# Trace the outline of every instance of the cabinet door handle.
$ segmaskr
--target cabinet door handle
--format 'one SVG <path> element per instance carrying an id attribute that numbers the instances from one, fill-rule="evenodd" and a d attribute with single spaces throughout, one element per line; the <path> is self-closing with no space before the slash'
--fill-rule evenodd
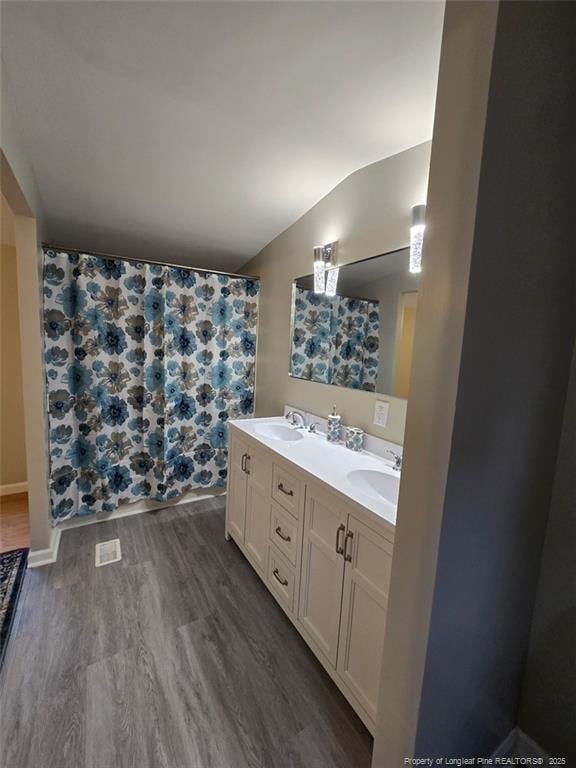
<path id="1" fill-rule="evenodd" d="M 341 534 L 345 532 L 345 527 L 342 523 L 338 528 L 336 532 L 336 553 L 340 555 L 344 555 L 344 549 L 342 545 L 341 538 Z"/>
<path id="2" fill-rule="evenodd" d="M 291 496 L 295 495 L 294 494 L 293 490 L 287 490 L 284 486 L 282 482 L 280 482 L 277 487 L 278 487 L 278 491 L 279 490 L 286 495 Z"/>
<path id="3" fill-rule="evenodd" d="M 352 552 L 348 553 L 348 541 L 352 542 L 354 535 L 352 531 L 348 531 L 345 538 L 344 555 L 345 561 L 352 562 Z"/>
<path id="4" fill-rule="evenodd" d="M 244 472 L 246 472 L 245 462 L 246 462 L 247 455 L 245 452 L 242 456 L 241 461 L 241 470 Z"/>
<path id="5" fill-rule="evenodd" d="M 290 542 L 292 538 L 288 535 L 283 534 L 282 530 L 280 526 L 276 527 L 275 532 L 282 540 L 286 542 Z"/>
<path id="6" fill-rule="evenodd" d="M 283 586 L 287 586 L 289 582 L 287 581 L 289 580 L 285 580 L 280 577 L 279 572 L 277 568 L 273 569 L 273 574 L 277 581 Z"/>
<path id="7" fill-rule="evenodd" d="M 250 475 L 250 468 L 251 456 L 248 454 L 246 454 L 246 460 L 244 472 L 245 470 L 246 474 Z"/>

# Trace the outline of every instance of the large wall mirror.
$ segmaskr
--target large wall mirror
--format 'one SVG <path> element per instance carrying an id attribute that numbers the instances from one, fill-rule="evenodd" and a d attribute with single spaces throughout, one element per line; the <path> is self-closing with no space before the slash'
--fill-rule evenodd
<path id="1" fill-rule="evenodd" d="M 330 297 L 323 293 L 315 293 L 313 274 L 296 279 L 293 284 L 290 373 L 292 377 L 350 388 L 406 398 L 410 377 L 420 275 L 409 272 L 409 249 L 406 248 L 340 267 L 335 295 Z"/>

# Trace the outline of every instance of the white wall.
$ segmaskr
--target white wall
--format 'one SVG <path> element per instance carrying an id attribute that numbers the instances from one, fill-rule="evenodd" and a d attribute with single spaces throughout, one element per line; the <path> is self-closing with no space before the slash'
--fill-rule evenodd
<path id="1" fill-rule="evenodd" d="M 1 112 L 0 137 L 2 169 L 2 192 L 15 215 L 14 225 L 18 278 L 22 369 L 29 513 L 31 533 L 31 546 L 33 550 L 44 550 L 51 545 L 51 533 L 49 511 L 46 418 L 44 403 L 44 375 L 42 357 L 41 314 L 41 294 L 40 231 L 42 224 L 42 207 L 33 171 L 27 158 L 10 100 L 9 90 L 3 67 L 0 71 L 1 99 Z"/>
<path id="2" fill-rule="evenodd" d="M 405 272 L 388 275 L 367 285 L 358 287 L 358 295 L 373 298 L 379 301 L 379 363 L 376 390 L 380 392 L 392 392 L 398 326 L 400 297 L 403 292 L 418 292 L 420 284 L 420 274 L 410 273 L 407 268 Z"/>
<path id="3" fill-rule="evenodd" d="M 458 383 L 486 113 L 498 2 L 457 2 L 446 4 L 431 160 L 426 233 L 406 431 L 382 671 L 372 768 L 390 768 L 401 765 L 414 753 L 431 614 Z"/>
<path id="4" fill-rule="evenodd" d="M 244 267 L 243 272 L 260 276 L 262 280 L 257 369 L 256 406 L 258 416 L 279 414 L 285 402 L 325 417 L 335 402 L 346 423 L 358 426 L 370 433 L 399 443 L 403 441 L 406 401 L 288 377 L 290 345 L 291 284 L 294 278 L 311 273 L 314 245 L 339 240 L 339 263 L 348 263 L 407 246 L 409 240 L 410 212 L 413 205 L 425 202 L 430 154 L 430 143 L 426 142 L 399 154 L 363 168 L 347 178 L 307 213 L 275 239 Z M 382 429 L 372 425 L 374 402 L 378 399 L 389 399 L 391 404 L 388 426 Z"/>
<path id="5" fill-rule="evenodd" d="M 20 188 L 20 200 L 18 205 L 11 197 L 18 195 L 18 191 L 5 195 L 14 213 L 32 216 L 37 219 L 39 229 L 43 224 L 43 210 L 33 170 L 28 159 L 22 140 L 16 117 L 14 113 L 10 93 L 10 85 L 7 79 L 5 69 L 0 58 L 0 89 L 1 107 L 0 140 L 2 151 Z M 3 177 L 2 184 L 7 183 Z M 24 210 L 27 205 L 28 211 Z"/>

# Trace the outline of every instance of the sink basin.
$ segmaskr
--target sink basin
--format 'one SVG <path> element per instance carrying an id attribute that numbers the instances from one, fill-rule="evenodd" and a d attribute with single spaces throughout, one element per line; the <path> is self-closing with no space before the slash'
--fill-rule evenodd
<path id="1" fill-rule="evenodd" d="M 399 486 L 399 479 L 386 473 L 375 470 L 360 469 L 351 471 L 347 473 L 347 478 L 354 487 L 361 492 L 373 498 L 381 501 L 385 501 L 396 506 L 398 502 Z"/>
<path id="2" fill-rule="evenodd" d="M 260 424 L 255 427 L 254 431 L 261 436 L 265 438 L 277 440 L 285 442 L 295 442 L 301 440 L 303 437 L 302 433 L 286 425 L 278 424 Z"/>

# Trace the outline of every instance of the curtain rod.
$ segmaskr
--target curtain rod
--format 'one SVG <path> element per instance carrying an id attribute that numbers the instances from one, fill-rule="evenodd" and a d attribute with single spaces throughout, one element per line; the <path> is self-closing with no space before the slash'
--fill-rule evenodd
<path id="1" fill-rule="evenodd" d="M 233 278 L 260 280 L 260 277 L 244 274 L 234 273 L 211 269 L 199 268 L 182 264 L 178 264 L 154 261 L 147 259 L 133 258 L 116 255 L 103 252 L 97 252 L 84 249 L 74 248 L 57 244 L 41 242 L 42 248 L 46 248 L 58 250 L 76 252 L 76 253 L 97 256 L 109 259 L 120 260 L 137 263 L 144 263 L 159 266 L 176 268 L 178 269 L 183 268 L 194 272 L 198 272 L 204 274 L 210 274 L 221 275 Z"/>

